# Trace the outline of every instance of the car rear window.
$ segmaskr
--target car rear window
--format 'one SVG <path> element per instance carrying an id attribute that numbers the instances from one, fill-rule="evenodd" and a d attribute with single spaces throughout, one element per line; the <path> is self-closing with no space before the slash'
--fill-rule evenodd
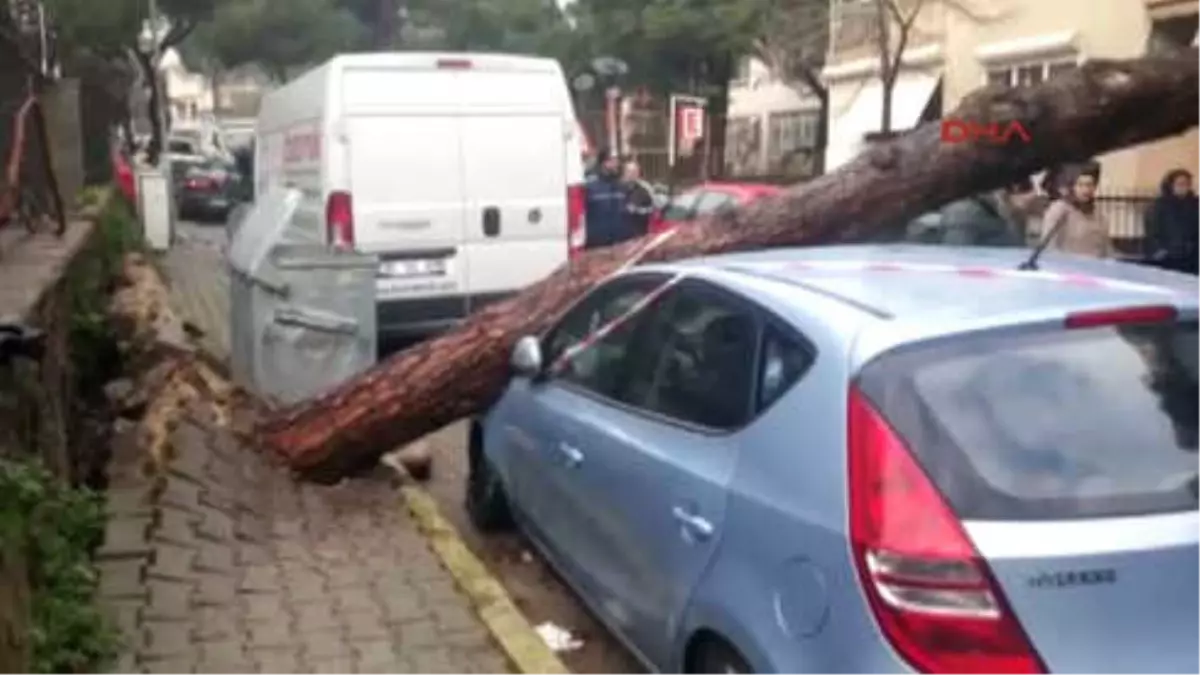
<path id="1" fill-rule="evenodd" d="M 962 518 L 1014 520 L 1125 516 L 1197 509 L 1197 324 L 1189 324 L 1136 325 L 981 336 L 901 351 L 881 357 L 864 368 L 859 385 L 893 426 Z"/>

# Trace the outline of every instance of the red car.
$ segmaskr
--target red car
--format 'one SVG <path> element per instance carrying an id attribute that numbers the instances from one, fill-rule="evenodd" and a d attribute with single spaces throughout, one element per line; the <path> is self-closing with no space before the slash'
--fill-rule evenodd
<path id="1" fill-rule="evenodd" d="M 738 208 L 762 198 L 781 194 L 785 188 L 770 184 L 723 182 L 706 182 L 695 186 L 671 198 L 668 202 L 652 220 L 650 227 L 651 233 L 657 233 L 681 225 L 692 223 L 705 216 L 726 210 Z"/>

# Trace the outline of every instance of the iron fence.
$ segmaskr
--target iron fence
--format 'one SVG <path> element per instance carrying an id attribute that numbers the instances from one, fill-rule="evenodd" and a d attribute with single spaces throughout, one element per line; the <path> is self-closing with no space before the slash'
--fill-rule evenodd
<path id="1" fill-rule="evenodd" d="M 1155 199 L 1153 195 L 1131 192 L 1111 192 L 1099 195 L 1096 199 L 1096 210 L 1099 217 L 1108 227 L 1110 235 L 1117 250 L 1122 254 L 1129 257 L 1139 257 L 1143 255 L 1145 234 L 1144 227 L 1144 220 L 1147 211 Z"/>

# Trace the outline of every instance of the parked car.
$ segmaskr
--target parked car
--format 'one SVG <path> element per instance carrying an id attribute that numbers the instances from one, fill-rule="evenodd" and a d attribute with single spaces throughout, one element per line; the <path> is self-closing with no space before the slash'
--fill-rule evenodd
<path id="1" fill-rule="evenodd" d="M 1197 304 L 1195 278 L 1136 265 L 1046 253 L 1037 272 L 1018 269 L 1029 252 L 1020 249 L 897 245 L 777 250 L 631 268 L 596 287 L 544 334 L 520 339 L 512 354 L 512 379 L 497 403 L 471 426 L 466 504 L 476 526 L 495 529 L 515 521 L 592 610 L 650 667 L 664 672 L 1194 672 L 1198 671 Z"/>
<path id="2" fill-rule="evenodd" d="M 740 207 L 763 197 L 777 195 L 783 192 L 784 187 L 768 184 L 721 182 L 705 182 L 691 188 L 669 199 L 652 221 L 650 229 L 652 233 L 691 223 L 702 217 L 722 210 Z"/>
<path id="3" fill-rule="evenodd" d="M 186 219 L 224 222 L 230 211 L 238 202 L 241 179 L 235 168 L 219 160 L 202 159 L 195 161 L 175 160 L 172 164 L 172 174 L 175 181 L 175 195 L 179 216 Z"/>

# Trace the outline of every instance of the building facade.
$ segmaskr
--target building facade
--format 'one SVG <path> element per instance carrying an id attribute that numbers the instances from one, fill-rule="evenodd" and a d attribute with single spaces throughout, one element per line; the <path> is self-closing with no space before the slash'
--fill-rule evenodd
<path id="1" fill-rule="evenodd" d="M 926 0 L 915 18 L 893 92 L 891 130 L 901 131 L 953 109 L 967 94 L 984 85 L 1015 86 L 1034 85 L 1078 66 L 1088 59 L 1136 57 L 1155 50 L 1196 44 L 1198 0 L 954 0 Z M 876 0 L 832 0 L 831 53 L 824 75 L 831 94 L 829 139 L 826 168 L 835 168 L 859 153 L 868 134 L 881 130 L 882 110 Z M 1150 195 L 1156 192 L 1161 176 L 1171 168 L 1197 169 L 1199 137 L 1195 129 L 1183 135 L 1101 156 L 1102 190 L 1111 194 Z M 883 0 L 897 5 L 902 13 L 914 4 L 909 0 Z"/>
<path id="2" fill-rule="evenodd" d="M 737 176 L 754 176 L 777 175 L 803 176 L 811 173 L 816 151 L 821 112 L 819 100 L 799 83 L 785 82 L 770 71 L 765 64 L 756 59 L 746 58 L 741 61 L 738 75 L 730 85 L 728 119 L 726 130 L 725 161 L 726 173 Z"/>

